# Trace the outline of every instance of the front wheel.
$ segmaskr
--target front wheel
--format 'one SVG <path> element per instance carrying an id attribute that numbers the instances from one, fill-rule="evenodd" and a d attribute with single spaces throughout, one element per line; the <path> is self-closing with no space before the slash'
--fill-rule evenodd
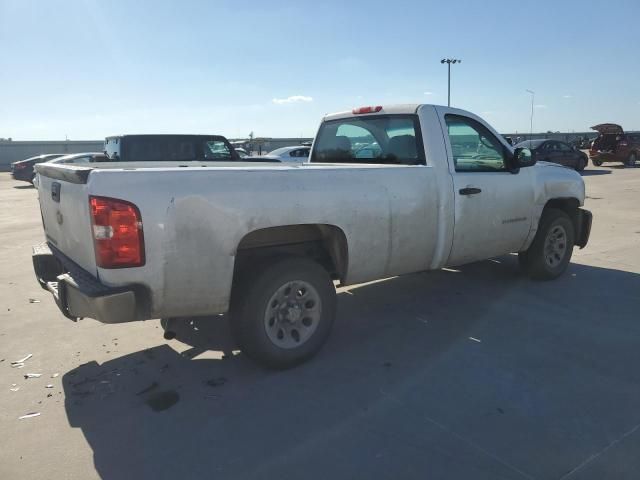
<path id="1" fill-rule="evenodd" d="M 564 273 L 571 259 L 575 236 L 573 223 L 569 217 L 563 210 L 548 208 L 543 213 L 535 238 L 527 251 L 518 253 L 521 268 L 533 279 L 542 280 L 549 280 L 557 278 Z"/>
<path id="2" fill-rule="evenodd" d="M 256 276 L 245 273 L 234 286 L 231 305 L 230 320 L 233 333 L 241 349 L 248 357 L 269 368 L 282 369 L 292 367 L 309 359 L 319 351 L 329 336 L 336 312 L 336 291 L 328 272 L 316 262 L 305 258 L 283 258 L 252 266 L 253 271 L 259 270 Z"/>
<path id="3" fill-rule="evenodd" d="M 625 166 L 629 167 L 633 167 L 636 165 L 637 159 L 637 154 L 634 152 L 632 152 L 624 163 L 625 163 Z"/>
<path id="4" fill-rule="evenodd" d="M 603 162 L 600 160 L 594 160 L 596 159 L 592 160 L 593 165 L 598 167 L 602 166 Z"/>

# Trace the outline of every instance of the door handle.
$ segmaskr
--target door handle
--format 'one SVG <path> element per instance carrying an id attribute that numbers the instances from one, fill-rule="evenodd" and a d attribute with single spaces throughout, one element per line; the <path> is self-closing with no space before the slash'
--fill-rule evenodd
<path id="1" fill-rule="evenodd" d="M 459 190 L 459 194 L 464 195 L 469 195 L 481 193 L 481 189 L 480 188 L 472 187 L 467 187 Z"/>

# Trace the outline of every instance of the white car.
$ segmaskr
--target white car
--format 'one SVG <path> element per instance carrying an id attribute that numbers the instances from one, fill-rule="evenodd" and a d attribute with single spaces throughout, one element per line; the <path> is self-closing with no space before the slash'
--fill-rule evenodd
<path id="1" fill-rule="evenodd" d="M 310 146 L 290 146 L 276 149 L 263 156 L 263 158 L 270 158 L 282 162 L 302 163 L 308 160 L 311 148 Z"/>
<path id="2" fill-rule="evenodd" d="M 54 164 L 71 164 L 82 165 L 89 164 L 95 162 L 103 162 L 108 161 L 108 157 L 104 153 L 100 152 L 87 152 L 85 153 L 76 153 L 63 156 L 50 160 L 45 163 Z"/>
<path id="3" fill-rule="evenodd" d="M 323 118 L 307 164 L 288 164 L 209 161 L 205 162 L 94 163 L 84 167 L 45 163 L 35 166 L 41 178 L 39 198 L 47 244 L 34 247 L 33 263 L 38 281 L 52 293 L 62 313 L 73 320 L 87 316 L 109 324 L 162 317 L 167 337 L 177 319 L 228 312 L 238 343 L 247 356 L 276 369 L 292 366 L 313 357 L 328 337 L 336 312 L 335 281 L 344 286 L 399 275 L 454 266 L 517 252 L 524 272 L 535 279 L 557 279 L 568 267 L 574 246 L 585 247 L 590 233 L 592 214 L 582 208 L 586 191 L 580 174 L 559 165 L 536 161 L 527 148 L 514 148 L 481 118 L 463 110 L 431 105 L 396 105 L 359 108 Z"/>

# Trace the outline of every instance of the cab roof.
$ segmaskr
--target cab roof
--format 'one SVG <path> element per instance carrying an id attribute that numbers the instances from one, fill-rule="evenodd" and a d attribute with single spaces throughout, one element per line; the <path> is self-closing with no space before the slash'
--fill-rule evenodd
<path id="1" fill-rule="evenodd" d="M 389 114 L 415 114 L 422 104 L 396 104 L 392 105 L 384 105 L 379 111 L 370 113 L 374 115 Z M 351 110 L 349 111 L 338 112 L 325 115 L 322 121 L 353 117 L 357 115 Z M 370 115 L 368 114 L 357 114 L 360 115 Z"/>

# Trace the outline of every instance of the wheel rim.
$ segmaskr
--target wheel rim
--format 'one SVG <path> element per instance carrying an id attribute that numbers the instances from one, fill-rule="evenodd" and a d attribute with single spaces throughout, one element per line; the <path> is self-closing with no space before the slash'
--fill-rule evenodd
<path id="1" fill-rule="evenodd" d="M 566 231 L 562 225 L 555 225 L 548 233 L 545 239 L 545 245 L 544 249 L 545 261 L 549 267 L 554 268 L 558 266 L 564 259 L 567 249 L 567 236 Z"/>
<path id="2" fill-rule="evenodd" d="M 315 288 L 306 281 L 297 280 L 288 282 L 277 289 L 270 299 L 265 310 L 264 323 L 266 333 L 271 342 L 279 348 L 290 349 L 303 345 L 313 334 L 317 328 L 321 318 L 322 308 L 320 296 Z"/>

